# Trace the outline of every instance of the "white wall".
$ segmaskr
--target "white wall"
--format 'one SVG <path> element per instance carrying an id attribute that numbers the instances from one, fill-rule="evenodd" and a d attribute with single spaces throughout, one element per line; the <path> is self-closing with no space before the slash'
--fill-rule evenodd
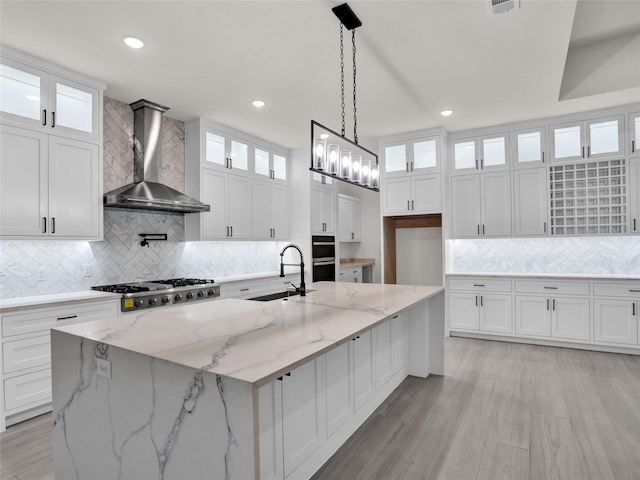
<path id="1" fill-rule="evenodd" d="M 397 284 L 414 285 L 442 285 L 443 279 L 442 228 L 403 228 L 396 230 L 396 274 Z"/>

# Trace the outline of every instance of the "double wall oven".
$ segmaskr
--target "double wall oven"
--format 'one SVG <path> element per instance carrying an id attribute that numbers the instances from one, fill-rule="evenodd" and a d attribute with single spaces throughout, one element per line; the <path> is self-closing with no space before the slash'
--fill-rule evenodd
<path id="1" fill-rule="evenodd" d="M 336 260 L 335 255 L 335 236 L 312 236 L 312 255 L 313 277 L 313 281 L 335 281 Z"/>

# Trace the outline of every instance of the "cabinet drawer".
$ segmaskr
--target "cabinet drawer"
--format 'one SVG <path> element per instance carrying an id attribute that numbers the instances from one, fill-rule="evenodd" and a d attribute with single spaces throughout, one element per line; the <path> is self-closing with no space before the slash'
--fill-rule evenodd
<path id="1" fill-rule="evenodd" d="M 221 298 L 232 298 L 245 297 L 249 298 L 259 293 L 266 292 L 268 289 L 268 283 L 266 279 L 265 280 L 242 282 L 237 282 L 221 285 Z"/>
<path id="2" fill-rule="evenodd" d="M 51 401 L 52 390 L 51 389 L 51 370 L 47 369 L 41 371 L 4 380 L 4 404 L 6 412 L 22 407 L 35 406 Z"/>
<path id="3" fill-rule="evenodd" d="M 280 277 L 273 279 L 269 279 L 268 283 L 268 287 L 269 291 L 278 292 L 285 291 L 287 288 L 292 287 L 292 283 L 298 286 L 301 280 L 300 275 L 289 275 L 284 278 Z"/>
<path id="4" fill-rule="evenodd" d="M 511 280 L 475 278 L 451 278 L 449 281 L 449 288 L 452 290 L 460 290 L 476 292 L 480 293 L 488 291 L 497 292 L 512 292 L 512 284 Z"/>
<path id="5" fill-rule="evenodd" d="M 11 373 L 34 367 L 47 365 L 51 364 L 50 334 L 37 337 L 7 342 L 2 345 L 3 355 L 3 370 L 5 374 Z"/>
<path id="6" fill-rule="evenodd" d="M 607 296 L 631 298 L 640 298 L 640 284 L 628 283 L 616 283 L 594 282 L 594 296 Z"/>
<path id="7" fill-rule="evenodd" d="M 44 331 L 54 327 L 117 316 L 117 301 L 112 302 L 103 302 L 55 308 L 44 308 L 24 310 L 10 313 L 2 315 L 2 337 L 8 337 L 23 334 Z"/>
<path id="8" fill-rule="evenodd" d="M 580 282 L 536 281 L 516 280 L 515 289 L 517 293 L 535 293 L 551 295 L 561 294 L 566 295 L 589 295 L 590 291 L 590 287 L 589 282 Z"/>

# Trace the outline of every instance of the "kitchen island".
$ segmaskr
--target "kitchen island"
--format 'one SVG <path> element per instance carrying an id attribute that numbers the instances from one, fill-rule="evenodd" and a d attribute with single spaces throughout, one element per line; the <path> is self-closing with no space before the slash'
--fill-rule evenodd
<path id="1" fill-rule="evenodd" d="M 343 443 L 407 375 L 444 374 L 444 288 L 438 287 L 320 282 L 311 284 L 307 296 L 265 302 L 231 299 L 156 310 L 52 330 L 54 453 L 56 479 L 162 478 L 221 479 L 308 478 Z"/>

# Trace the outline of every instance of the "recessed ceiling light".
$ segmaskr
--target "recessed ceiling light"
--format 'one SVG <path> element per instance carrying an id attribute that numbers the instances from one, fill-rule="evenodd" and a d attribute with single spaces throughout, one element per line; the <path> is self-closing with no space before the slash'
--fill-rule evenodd
<path id="1" fill-rule="evenodd" d="M 261 100 L 254 100 L 252 103 L 253 106 L 259 108 L 265 106 L 265 102 Z"/>
<path id="2" fill-rule="evenodd" d="M 448 109 L 447 109 L 440 112 L 442 116 L 448 116 L 452 115 L 453 111 L 454 110 Z"/>
<path id="3" fill-rule="evenodd" d="M 141 48 L 145 45 L 144 44 L 140 39 L 134 37 L 126 36 L 124 37 L 123 38 L 123 42 L 128 46 L 132 48 L 137 49 Z"/>

